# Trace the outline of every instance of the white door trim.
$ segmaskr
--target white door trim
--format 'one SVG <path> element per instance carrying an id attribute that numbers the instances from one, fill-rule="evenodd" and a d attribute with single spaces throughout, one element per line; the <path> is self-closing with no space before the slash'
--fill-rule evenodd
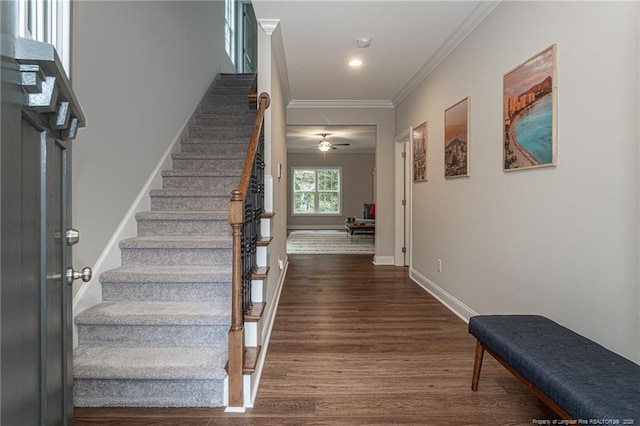
<path id="1" fill-rule="evenodd" d="M 411 160 L 413 127 L 409 127 L 394 138 L 395 143 L 395 197 L 394 201 L 395 209 L 395 245 L 394 249 L 395 257 L 395 266 L 401 266 L 410 265 L 411 261 L 411 201 L 412 197 L 411 172 Z M 403 198 L 406 202 L 406 206 L 402 205 Z M 402 252 L 403 244 L 406 252 Z M 406 151 L 406 157 L 401 156 Z"/>

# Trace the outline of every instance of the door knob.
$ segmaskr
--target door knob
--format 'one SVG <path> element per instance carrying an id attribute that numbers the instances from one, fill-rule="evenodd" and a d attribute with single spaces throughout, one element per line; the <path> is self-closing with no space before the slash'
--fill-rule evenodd
<path id="1" fill-rule="evenodd" d="M 79 241 L 79 231 L 73 228 L 69 228 L 66 232 L 67 244 L 68 246 L 72 246 L 78 243 Z"/>
<path id="2" fill-rule="evenodd" d="M 69 267 L 66 272 L 66 276 L 67 282 L 70 286 L 74 280 L 78 279 L 82 279 L 83 282 L 87 282 L 91 280 L 92 276 L 92 268 L 88 267 L 83 268 L 82 271 L 76 271 L 71 267 Z"/>

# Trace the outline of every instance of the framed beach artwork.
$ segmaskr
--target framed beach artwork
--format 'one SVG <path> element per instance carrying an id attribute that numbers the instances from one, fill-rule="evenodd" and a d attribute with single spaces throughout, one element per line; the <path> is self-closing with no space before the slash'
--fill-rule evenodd
<path id="1" fill-rule="evenodd" d="M 556 160 L 556 45 L 552 45 L 515 68 L 504 75 L 503 84 L 503 105 L 504 109 L 503 136 L 503 159 L 504 171 L 509 171 L 533 168 L 555 166 Z"/>
<path id="2" fill-rule="evenodd" d="M 449 108 L 445 112 L 445 135 L 444 140 L 445 162 L 444 174 L 445 178 L 452 178 L 469 176 L 469 149 L 469 98 L 467 97 Z"/>
<path id="3" fill-rule="evenodd" d="M 427 181 L 427 122 L 425 122 L 413 129 L 413 182 L 422 182 Z"/>

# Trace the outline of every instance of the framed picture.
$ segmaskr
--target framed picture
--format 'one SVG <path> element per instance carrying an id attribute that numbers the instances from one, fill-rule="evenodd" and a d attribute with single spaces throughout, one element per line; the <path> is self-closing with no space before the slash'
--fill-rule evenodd
<path id="1" fill-rule="evenodd" d="M 469 176 L 468 166 L 469 162 L 469 98 L 467 97 L 449 108 L 445 112 L 445 136 L 444 140 L 445 166 L 444 172 L 445 178 L 452 178 Z"/>
<path id="2" fill-rule="evenodd" d="M 509 171 L 552 166 L 556 164 L 556 46 L 553 45 L 529 59 L 504 75 L 503 84 L 503 161 L 504 171 Z"/>
<path id="3" fill-rule="evenodd" d="M 427 181 L 427 122 L 425 122 L 413 129 L 413 182 L 420 182 Z"/>

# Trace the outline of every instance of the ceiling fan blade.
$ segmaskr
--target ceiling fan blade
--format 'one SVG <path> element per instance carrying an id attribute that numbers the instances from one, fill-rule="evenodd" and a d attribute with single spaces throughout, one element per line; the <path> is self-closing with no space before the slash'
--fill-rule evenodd
<path id="1" fill-rule="evenodd" d="M 350 146 L 350 143 L 332 143 L 333 146 Z"/>

